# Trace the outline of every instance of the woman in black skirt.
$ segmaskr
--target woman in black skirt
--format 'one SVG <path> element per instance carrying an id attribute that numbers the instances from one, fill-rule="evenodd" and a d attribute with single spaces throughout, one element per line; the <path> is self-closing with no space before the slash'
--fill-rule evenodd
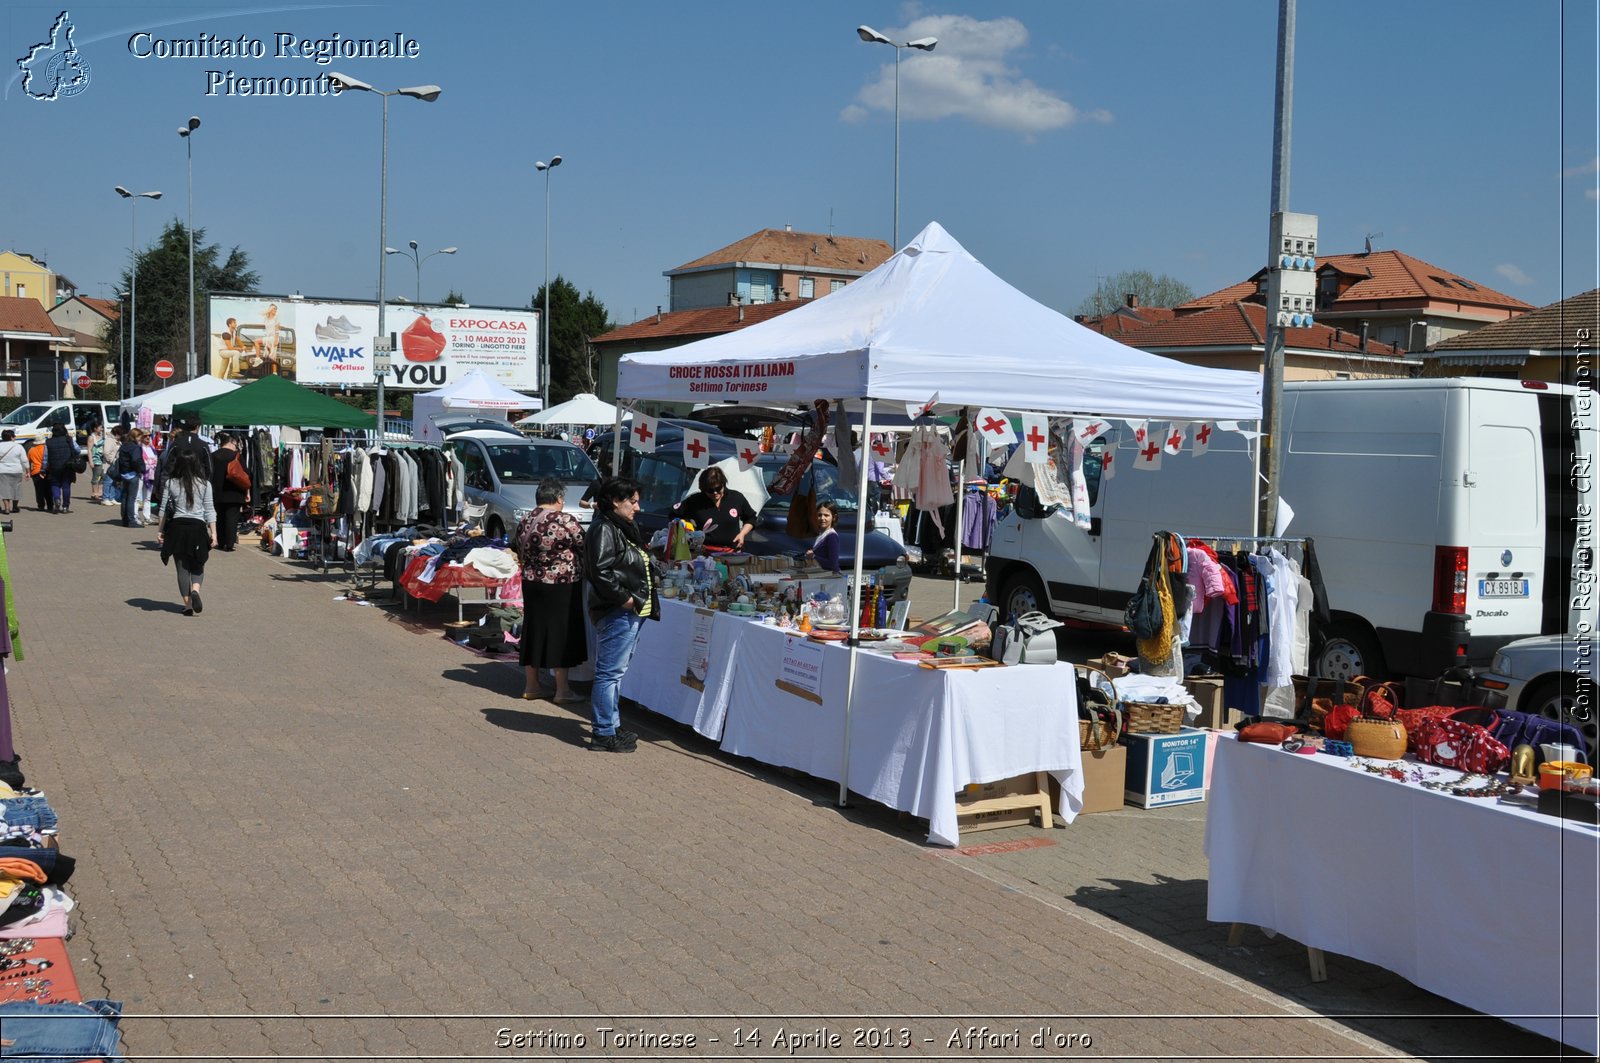
<path id="1" fill-rule="evenodd" d="M 563 511 L 564 483 L 551 477 L 541 482 L 536 493 L 537 507 L 521 520 L 512 540 L 521 565 L 524 612 L 520 644 L 520 661 L 527 677 L 522 698 L 533 701 L 542 695 L 537 672 L 545 667 L 552 671 L 554 686 L 552 701 L 563 702 L 582 700 L 568 685 L 568 669 L 582 664 L 587 658 L 586 634 L 582 613 L 582 587 L 584 547 L 583 530 L 575 518 Z"/>

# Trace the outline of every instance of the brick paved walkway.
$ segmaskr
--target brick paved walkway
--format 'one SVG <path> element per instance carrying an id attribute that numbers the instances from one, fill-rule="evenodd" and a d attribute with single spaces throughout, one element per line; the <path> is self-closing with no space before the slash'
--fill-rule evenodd
<path id="1" fill-rule="evenodd" d="M 960 856 L 923 847 L 918 828 L 877 807 L 835 810 L 830 787 L 725 757 L 674 723 L 635 716 L 641 751 L 629 757 L 586 752 L 582 717 L 548 702 L 521 702 L 518 671 L 471 655 L 436 636 L 439 608 L 427 633 L 383 610 L 333 601 L 344 584 L 252 550 L 212 555 L 201 618 L 179 616 L 174 578 L 153 550 L 153 534 L 120 528 L 110 508 L 85 506 L 63 517 L 24 512 L 8 542 L 28 658 L 10 671 L 17 740 L 29 782 L 47 790 L 63 819 L 63 849 L 78 859 L 73 957 L 85 992 L 126 1002 L 125 1045 L 132 1057 L 639 1058 L 758 1054 L 845 1055 L 1340 1058 L 1550 1052 L 1549 1043 L 1455 1008 L 1368 967 L 1331 958 L 1329 989 L 1306 983 L 1301 949 L 1252 937 L 1244 950 L 1223 949 L 1224 928 L 1203 923 L 1202 807 L 1088 816 L 1068 830 L 991 832 L 977 840 L 1043 836 L 1055 844 L 999 856 Z M 1325 1015 L 1396 1008 L 1456 1017 L 1407 1023 L 1340 1020 Z M 601 1026 L 647 1033 L 646 1040 L 601 1043 Z M 662 1048 L 661 1035 L 694 1035 L 695 1048 Z M 757 1026 L 760 1047 L 732 1041 Z"/>

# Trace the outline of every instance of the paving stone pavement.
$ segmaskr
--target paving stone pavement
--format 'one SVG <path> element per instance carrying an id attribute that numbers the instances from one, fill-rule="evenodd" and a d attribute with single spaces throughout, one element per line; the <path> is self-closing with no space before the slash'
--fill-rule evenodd
<path id="1" fill-rule="evenodd" d="M 583 717 L 568 706 L 519 700 L 520 672 L 439 638 L 449 607 L 407 614 L 335 601 L 345 583 L 253 549 L 211 556 L 201 617 L 180 616 L 174 576 L 154 551 L 153 530 L 122 529 L 110 508 L 81 505 L 71 515 L 20 514 L 7 541 L 27 660 L 9 666 L 15 735 L 29 783 L 45 790 L 62 816 L 62 849 L 78 859 L 71 953 L 84 994 L 125 1001 L 124 1043 L 130 1058 L 504 1058 L 991 1057 L 1344 1059 L 1551 1055 L 1552 1043 L 1465 1011 L 1368 966 L 1329 956 L 1329 982 L 1310 985 L 1301 948 L 1254 934 L 1242 949 L 1225 949 L 1226 928 L 1204 922 L 1203 806 L 1090 815 L 1063 831 L 1013 827 L 971 840 L 1039 839 L 1052 844 L 985 856 L 928 848 L 920 824 L 873 805 L 837 810 L 831 786 L 723 755 L 683 727 L 634 711 L 641 749 L 630 757 L 587 752 Z M 1421 1018 L 1357 1018 L 1377 1011 Z"/>

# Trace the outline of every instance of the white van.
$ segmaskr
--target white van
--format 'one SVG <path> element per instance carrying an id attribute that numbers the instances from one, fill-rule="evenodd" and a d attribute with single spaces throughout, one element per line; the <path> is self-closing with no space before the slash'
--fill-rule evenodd
<path id="1" fill-rule="evenodd" d="M 70 434 L 88 430 L 91 423 L 115 425 L 120 417 L 120 403 L 91 400 L 49 400 L 23 404 L 0 418 L 0 428 L 12 428 L 18 441 L 48 437 L 56 424 L 64 425 Z"/>
<path id="2" fill-rule="evenodd" d="M 1281 496 L 1294 511 L 1287 535 L 1313 537 L 1334 621 L 1315 641 L 1311 670 L 1326 677 L 1392 673 L 1433 676 L 1455 665 L 1487 663 L 1497 648 L 1519 637 L 1574 630 L 1572 579 L 1592 580 L 1592 556 L 1576 538 L 1579 517 L 1592 518 L 1593 414 L 1587 406 L 1581 435 L 1574 416 L 1579 394 L 1592 404 L 1593 392 L 1543 383 L 1461 377 L 1456 379 L 1295 382 L 1284 385 Z M 1208 454 L 1163 455 L 1159 471 L 1135 470 L 1132 434 L 1118 421 L 1117 430 L 1095 442 L 1087 462 L 1094 522 L 1086 532 L 1065 516 L 1022 503 L 996 526 L 988 570 L 990 598 L 1009 614 L 1040 606 L 1059 616 L 1118 625 L 1159 529 L 1199 538 L 1250 534 L 1253 505 L 1251 444 L 1239 433 L 1213 432 Z M 1116 446 L 1115 478 L 1101 481 L 1099 456 L 1105 446 Z"/>

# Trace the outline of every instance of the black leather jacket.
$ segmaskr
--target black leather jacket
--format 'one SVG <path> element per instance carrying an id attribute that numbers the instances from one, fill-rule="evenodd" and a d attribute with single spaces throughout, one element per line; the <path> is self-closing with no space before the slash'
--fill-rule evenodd
<path id="1" fill-rule="evenodd" d="M 652 571 L 647 578 L 646 567 L 654 564 L 642 546 L 636 546 L 614 519 L 597 513 L 586 538 L 586 576 L 591 586 L 590 611 L 595 615 L 606 613 L 620 606 L 630 598 L 634 599 L 636 612 L 640 601 L 648 594 L 650 603 L 649 619 L 660 619 L 660 607 L 657 591 L 659 576 Z"/>

